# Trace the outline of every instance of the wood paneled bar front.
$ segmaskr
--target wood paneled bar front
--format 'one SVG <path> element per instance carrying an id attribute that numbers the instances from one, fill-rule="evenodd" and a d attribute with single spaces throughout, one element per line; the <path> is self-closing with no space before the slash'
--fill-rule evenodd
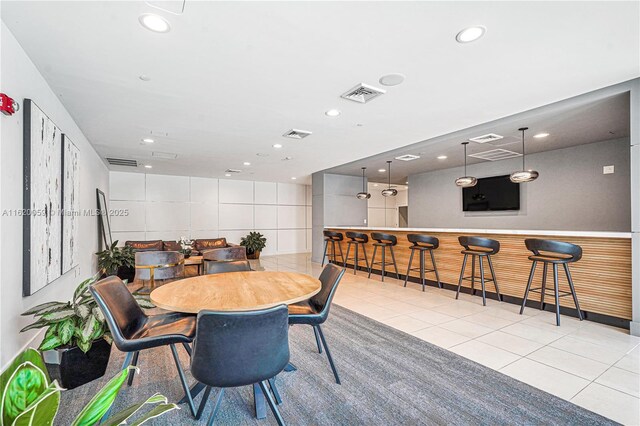
<path id="1" fill-rule="evenodd" d="M 610 322 L 627 327 L 632 317 L 632 272 L 631 233 L 613 232 L 551 231 L 419 228 L 389 228 L 345 227 L 337 226 L 324 229 L 345 233 L 349 230 L 369 234 L 376 231 L 394 234 L 399 242 L 394 249 L 399 273 L 404 280 L 411 250 L 407 235 L 413 233 L 434 236 L 440 240 L 440 246 L 434 253 L 441 281 L 449 286 L 457 286 L 463 258 L 457 237 L 475 235 L 498 240 L 501 245 L 499 253 L 492 257 L 501 294 L 511 303 L 521 303 L 527 283 L 532 263 L 527 257 L 532 253 L 526 249 L 524 239 L 535 238 L 569 242 L 583 247 L 583 256 L 581 260 L 570 265 L 571 273 L 582 310 L 590 313 L 602 315 L 606 318 L 590 317 L 599 321 Z M 572 297 L 564 297 L 559 299 L 561 307 L 575 309 Z M 532 288 L 541 286 L 542 265 L 538 266 Z M 560 290 L 568 290 L 568 283 L 561 268 L 559 276 Z M 553 289 L 553 276 L 549 267 L 546 290 Z M 373 250 L 372 240 L 366 246 L 369 261 Z M 427 279 L 435 286 L 435 276 L 427 273 Z M 386 269 L 389 276 L 395 278 L 395 274 L 390 274 L 394 267 L 390 264 Z M 529 301 L 538 300 L 539 294 L 529 294 Z M 470 290 L 471 282 L 463 280 L 463 288 Z M 486 287 L 489 294 L 494 292 L 493 285 L 489 282 Z M 471 275 L 471 265 L 468 261 L 465 277 Z M 409 276 L 417 279 L 419 271 L 412 271 Z M 346 255 L 346 235 L 341 247 Z M 553 298 L 546 297 L 547 306 L 553 303 Z M 476 276 L 480 272 L 476 265 Z M 379 272 L 379 264 L 374 270 Z"/>

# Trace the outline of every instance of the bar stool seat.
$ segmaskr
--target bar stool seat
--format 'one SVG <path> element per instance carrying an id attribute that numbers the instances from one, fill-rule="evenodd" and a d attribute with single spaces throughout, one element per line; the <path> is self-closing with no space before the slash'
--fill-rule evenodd
<path id="1" fill-rule="evenodd" d="M 346 259 L 344 258 L 340 242 L 343 241 L 343 234 L 339 232 L 325 230 L 323 231 L 324 239 L 324 249 L 322 261 L 322 266 L 324 266 L 325 258 L 329 257 L 329 263 L 333 263 L 337 264 L 336 243 L 338 247 L 340 256 L 344 265 Z M 328 253 L 329 243 L 332 248 L 331 253 Z"/>
<path id="2" fill-rule="evenodd" d="M 486 294 L 485 283 L 488 281 L 493 282 L 497 295 L 499 301 L 502 301 L 493 266 L 491 259 L 491 255 L 497 254 L 500 249 L 500 244 L 498 241 L 486 238 L 473 236 L 459 236 L 459 244 L 464 247 L 461 252 L 464 256 L 462 267 L 460 274 L 458 286 L 456 294 L 456 299 L 458 299 L 463 280 L 471 281 L 472 287 L 472 294 L 475 294 L 475 280 L 479 278 L 481 283 L 482 291 L 483 305 L 486 306 Z M 465 278 L 464 274 L 467 262 L 468 256 L 472 257 L 472 271 L 471 276 Z M 486 278 L 484 272 L 484 266 L 483 261 L 485 257 L 489 266 L 491 274 L 491 278 Z M 480 275 L 478 278 L 475 274 L 475 268 L 476 256 L 479 262 Z"/>
<path id="3" fill-rule="evenodd" d="M 370 278 L 374 264 L 378 264 L 381 265 L 381 279 L 384 283 L 384 279 L 386 272 L 386 265 L 393 265 L 396 273 L 397 279 L 400 279 L 394 253 L 393 248 L 397 243 L 397 238 L 395 235 L 376 232 L 371 233 L 371 238 L 377 242 L 373 244 L 374 250 L 371 262 L 369 266 L 369 271 L 368 278 Z M 381 248 L 382 254 L 381 256 L 382 260 L 376 263 L 375 259 L 378 248 Z M 392 262 L 386 262 L 386 251 L 388 248 L 392 257 Z"/>
<path id="4" fill-rule="evenodd" d="M 580 308 L 576 292 L 569 269 L 569 263 L 577 262 L 582 256 L 582 248 L 577 245 L 565 242 L 539 239 L 525 239 L 525 246 L 534 254 L 527 257 L 533 262 L 522 304 L 519 314 L 523 314 L 529 292 L 540 293 L 540 309 L 544 311 L 545 305 L 544 299 L 545 295 L 554 296 L 555 301 L 556 321 L 556 325 L 560 327 L 560 311 L 559 298 L 571 295 L 578 313 L 579 318 L 582 322 L 584 318 Z M 569 286 L 570 291 L 560 291 L 558 277 L 558 265 L 563 265 Z M 531 288 L 536 268 L 538 262 L 543 262 L 543 273 L 541 287 Z M 554 286 L 553 293 L 547 293 L 546 288 L 546 281 L 549 263 L 552 265 L 553 272 Z"/>
<path id="5" fill-rule="evenodd" d="M 434 256 L 432 251 L 439 247 L 439 240 L 435 237 L 418 234 L 408 234 L 406 239 L 414 245 L 408 247 L 411 249 L 411 253 L 405 278 L 404 287 L 406 287 L 410 272 L 413 271 L 419 271 L 422 287 L 422 291 L 425 291 L 425 272 L 434 272 L 439 287 L 442 288 Z M 416 251 L 419 252 L 420 260 L 420 266 L 416 268 L 411 267 L 414 255 Z M 430 255 L 433 269 L 425 269 L 425 256 L 428 251 Z"/>
<path id="6" fill-rule="evenodd" d="M 364 255 L 364 259 L 366 263 L 366 269 L 369 270 L 369 262 L 367 258 L 366 248 L 366 244 L 370 240 L 367 234 L 358 232 L 348 231 L 345 236 L 351 240 L 347 242 L 347 251 L 345 260 L 344 264 L 344 268 L 348 267 L 347 266 L 346 262 L 350 260 L 354 260 L 353 272 L 355 276 L 360 261 L 359 254 L 359 250 L 362 249 Z M 349 256 L 352 245 L 354 246 L 354 257 L 350 258 Z"/>

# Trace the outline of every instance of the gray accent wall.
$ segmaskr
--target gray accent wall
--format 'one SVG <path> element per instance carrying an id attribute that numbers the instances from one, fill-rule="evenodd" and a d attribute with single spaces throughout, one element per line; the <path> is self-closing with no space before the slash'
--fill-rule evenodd
<path id="1" fill-rule="evenodd" d="M 367 212 L 367 201 L 358 199 L 354 196 L 362 190 L 362 176 L 355 176 L 328 174 L 320 172 L 312 174 L 312 261 L 321 262 L 323 253 L 323 237 L 322 232 L 325 226 L 366 226 Z"/>
<path id="2" fill-rule="evenodd" d="M 526 168 L 539 171 L 540 176 L 535 182 L 521 184 L 521 207 L 520 211 L 496 212 L 463 212 L 461 189 L 455 186 L 454 180 L 465 173 L 461 167 L 413 175 L 409 176 L 409 227 L 471 228 L 546 230 L 608 231 L 631 232 L 630 159 L 630 140 L 625 138 L 534 154 L 526 157 Z M 468 174 L 479 178 L 507 174 L 522 167 L 521 157 L 514 159 L 476 164 L 468 166 Z M 615 165 L 615 173 L 603 175 L 603 166 Z"/>

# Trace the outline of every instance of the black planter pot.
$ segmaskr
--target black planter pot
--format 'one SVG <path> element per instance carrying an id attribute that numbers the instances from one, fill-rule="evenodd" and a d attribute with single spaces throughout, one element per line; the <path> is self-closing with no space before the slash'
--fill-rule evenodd
<path id="1" fill-rule="evenodd" d="M 124 280 L 128 280 L 129 283 L 132 283 L 134 279 L 135 275 L 135 267 L 122 266 L 120 267 L 119 267 L 116 275 L 121 279 Z"/>
<path id="2" fill-rule="evenodd" d="M 77 346 L 62 348 L 44 352 L 43 356 L 48 372 L 52 379 L 56 379 L 61 386 L 66 389 L 72 389 L 92 381 L 104 375 L 108 364 L 111 350 L 111 345 L 102 339 L 93 342 L 91 349 L 86 353 L 82 352 Z"/>

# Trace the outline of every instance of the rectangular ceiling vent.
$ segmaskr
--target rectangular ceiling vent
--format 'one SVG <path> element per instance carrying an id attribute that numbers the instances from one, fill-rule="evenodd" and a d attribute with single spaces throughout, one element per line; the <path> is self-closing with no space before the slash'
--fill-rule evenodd
<path id="1" fill-rule="evenodd" d="M 401 156 L 395 157 L 396 160 L 405 161 L 410 161 L 421 158 L 417 155 L 407 154 Z"/>
<path id="2" fill-rule="evenodd" d="M 295 129 L 291 129 L 283 134 L 282 136 L 289 138 L 296 139 L 300 140 L 312 134 L 312 132 L 310 131 Z"/>
<path id="3" fill-rule="evenodd" d="M 229 169 L 225 170 L 225 173 L 241 173 L 241 170 L 237 169 Z"/>
<path id="4" fill-rule="evenodd" d="M 109 164 L 112 165 L 118 166 L 133 167 L 137 167 L 138 165 L 137 161 L 135 160 L 127 159 L 115 158 L 107 157 L 106 159 Z"/>
<path id="5" fill-rule="evenodd" d="M 176 159 L 178 155 L 173 153 L 170 153 L 153 151 L 152 153 L 152 157 L 164 159 Z"/>
<path id="6" fill-rule="evenodd" d="M 488 145 L 491 145 L 497 147 L 502 147 L 518 143 L 520 143 L 520 139 L 516 137 L 512 136 L 505 136 L 507 137 L 490 142 L 488 142 Z"/>
<path id="7" fill-rule="evenodd" d="M 379 96 L 386 93 L 386 91 L 382 89 L 362 83 L 361 83 L 348 91 L 341 95 L 342 98 L 356 102 L 361 103 L 366 103 Z"/>
<path id="8" fill-rule="evenodd" d="M 500 139 L 503 139 L 503 136 L 494 133 L 490 133 L 484 135 L 472 138 L 469 138 L 469 140 L 478 143 L 484 143 L 493 142 Z"/>
<path id="9" fill-rule="evenodd" d="M 497 161 L 521 156 L 522 154 L 504 149 L 494 149 L 492 150 L 486 151 L 474 154 L 469 154 L 468 156 L 484 160 L 491 161 Z"/>

